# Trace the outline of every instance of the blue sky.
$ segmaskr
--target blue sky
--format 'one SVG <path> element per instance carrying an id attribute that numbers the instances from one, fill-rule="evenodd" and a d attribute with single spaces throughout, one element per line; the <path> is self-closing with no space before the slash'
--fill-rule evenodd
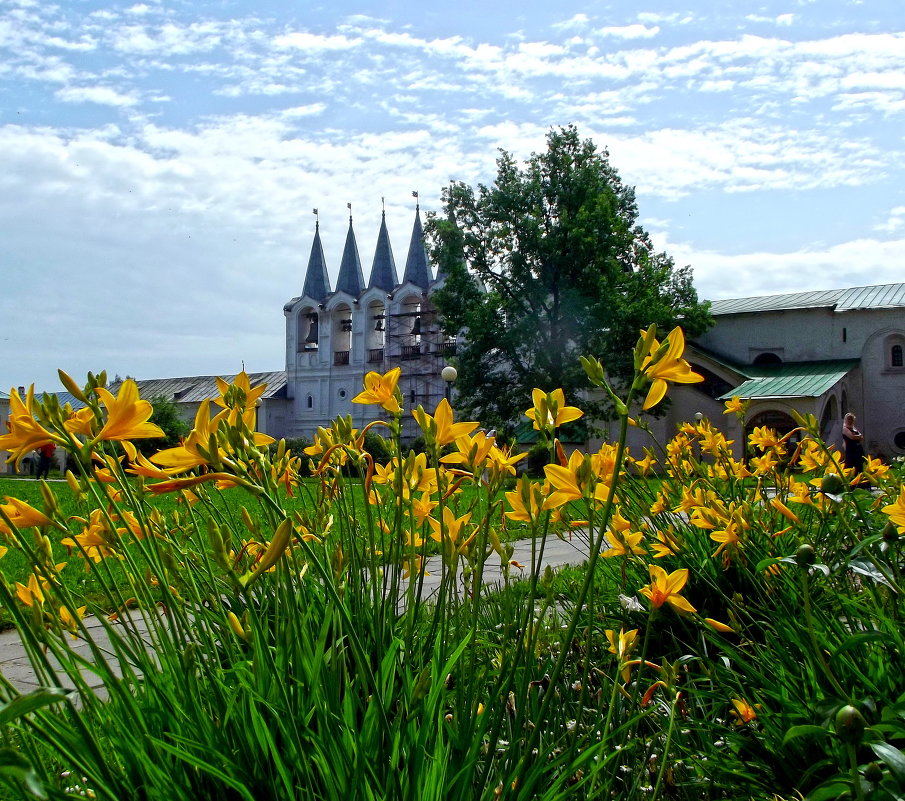
<path id="1" fill-rule="evenodd" d="M 81 378 L 89 370 L 146 378 L 278 368 L 285 364 L 283 303 L 301 291 L 317 206 L 330 274 L 337 273 L 351 201 L 362 265 L 370 270 L 384 197 L 391 240 L 401 270 L 414 217 L 412 190 L 419 191 L 423 211 L 438 210 L 441 187 L 450 180 L 492 182 L 499 147 L 523 158 L 543 148 L 549 128 L 573 123 L 598 145 L 637 193 L 643 225 L 679 265 L 691 265 L 701 298 L 720 298 L 902 281 L 905 274 L 905 20 L 899 0 L 788 0 L 758 3 L 656 0 L 411 3 L 197 0 L 133 2 L 0 0 L 0 385 L 56 389 L 58 366 Z"/>

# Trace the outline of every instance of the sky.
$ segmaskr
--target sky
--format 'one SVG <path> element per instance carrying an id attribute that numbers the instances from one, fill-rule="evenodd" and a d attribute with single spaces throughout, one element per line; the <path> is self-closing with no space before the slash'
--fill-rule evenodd
<path id="1" fill-rule="evenodd" d="M 549 130 L 571 124 L 608 154 L 624 182 L 635 187 L 642 225 L 679 266 L 691 265 L 700 298 L 714 299 L 905 281 L 905 17 L 900 0 L 669 0 L 476 2 L 248 0 L 147 0 L 143 2 L 0 0 L 0 389 L 35 384 L 38 391 L 59 389 L 58 367 L 82 381 L 88 371 L 151 378 L 283 369 L 285 365 L 285 302 L 301 293 L 318 208 L 328 270 L 336 279 L 351 208 L 365 278 L 373 259 L 383 202 L 398 271 L 402 272 L 419 193 L 422 214 L 440 210 L 440 189 L 451 180 L 491 184 L 501 147 L 521 160 L 544 149 Z"/>

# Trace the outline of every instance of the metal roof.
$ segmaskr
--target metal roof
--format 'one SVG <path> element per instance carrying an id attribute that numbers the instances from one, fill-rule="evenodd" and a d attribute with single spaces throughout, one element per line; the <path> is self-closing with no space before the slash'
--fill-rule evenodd
<path id="1" fill-rule="evenodd" d="M 905 283 L 900 283 L 832 290 L 816 291 L 712 301 L 710 311 L 714 316 L 733 314 L 791 310 L 825 308 L 838 312 L 866 309 L 905 308 Z"/>
<path id="2" fill-rule="evenodd" d="M 220 395 L 215 376 L 190 376 L 179 378 L 149 379 L 136 379 L 140 395 L 144 399 L 150 400 L 156 397 L 163 397 L 178 403 L 191 403 L 219 397 Z M 252 387 L 266 383 L 267 388 L 261 397 L 267 399 L 285 396 L 287 377 L 285 370 L 268 372 L 248 373 L 249 380 Z M 235 375 L 220 376 L 229 383 L 235 379 Z M 120 384 L 110 386 L 110 391 L 116 394 Z"/>
<path id="3" fill-rule="evenodd" d="M 35 393 L 34 397 L 36 401 L 41 402 L 45 401 L 45 396 L 50 395 L 55 395 L 61 407 L 63 407 L 68 403 L 73 409 L 77 411 L 85 407 L 86 404 L 67 391 L 61 391 L 53 393 Z"/>
<path id="4" fill-rule="evenodd" d="M 747 365 L 741 368 L 748 379 L 734 389 L 720 397 L 719 400 L 726 400 L 736 395 L 744 399 L 819 397 L 834 386 L 851 370 L 860 364 L 858 359 L 852 360 L 834 360 L 810 362 L 786 363 L 774 365 Z"/>

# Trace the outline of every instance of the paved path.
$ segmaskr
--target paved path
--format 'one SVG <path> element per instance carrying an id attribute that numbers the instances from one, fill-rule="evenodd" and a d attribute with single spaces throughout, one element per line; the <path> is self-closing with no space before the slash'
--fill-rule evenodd
<path id="1" fill-rule="evenodd" d="M 17 690 L 23 693 L 38 688 L 38 682 L 17 631 L 11 629 L 0 633 L 0 671 Z M 564 541 L 552 535 L 548 537 L 541 562 L 541 569 L 582 563 L 588 557 L 588 545 L 579 533 L 570 541 Z M 512 543 L 514 550 L 511 558 L 524 566 L 523 570 L 512 568 L 511 575 L 513 579 L 530 576 L 532 545 L 530 540 L 520 540 Z M 425 577 L 424 592 L 427 596 L 437 591 L 442 571 L 439 557 L 433 557 L 427 561 L 426 569 L 431 575 Z M 94 640 L 103 651 L 112 657 L 107 636 L 101 622 L 95 618 L 86 618 L 85 623 Z M 498 567 L 498 558 L 492 553 L 485 566 L 484 579 L 485 584 L 502 583 L 503 579 Z M 70 647 L 90 660 L 91 652 L 84 640 L 72 641 Z M 86 673 L 92 687 L 102 695 L 102 683 L 93 675 Z M 138 626 L 146 630 L 142 620 L 133 618 Z M 64 685 L 73 686 L 60 674 Z"/>

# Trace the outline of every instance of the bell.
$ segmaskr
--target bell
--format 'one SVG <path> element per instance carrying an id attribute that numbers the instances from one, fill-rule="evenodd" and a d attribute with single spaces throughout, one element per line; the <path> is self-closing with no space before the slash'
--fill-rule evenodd
<path id="1" fill-rule="evenodd" d="M 411 333 L 413 336 L 417 336 L 421 334 L 421 317 L 416 317 L 414 321 L 413 327 Z"/>

